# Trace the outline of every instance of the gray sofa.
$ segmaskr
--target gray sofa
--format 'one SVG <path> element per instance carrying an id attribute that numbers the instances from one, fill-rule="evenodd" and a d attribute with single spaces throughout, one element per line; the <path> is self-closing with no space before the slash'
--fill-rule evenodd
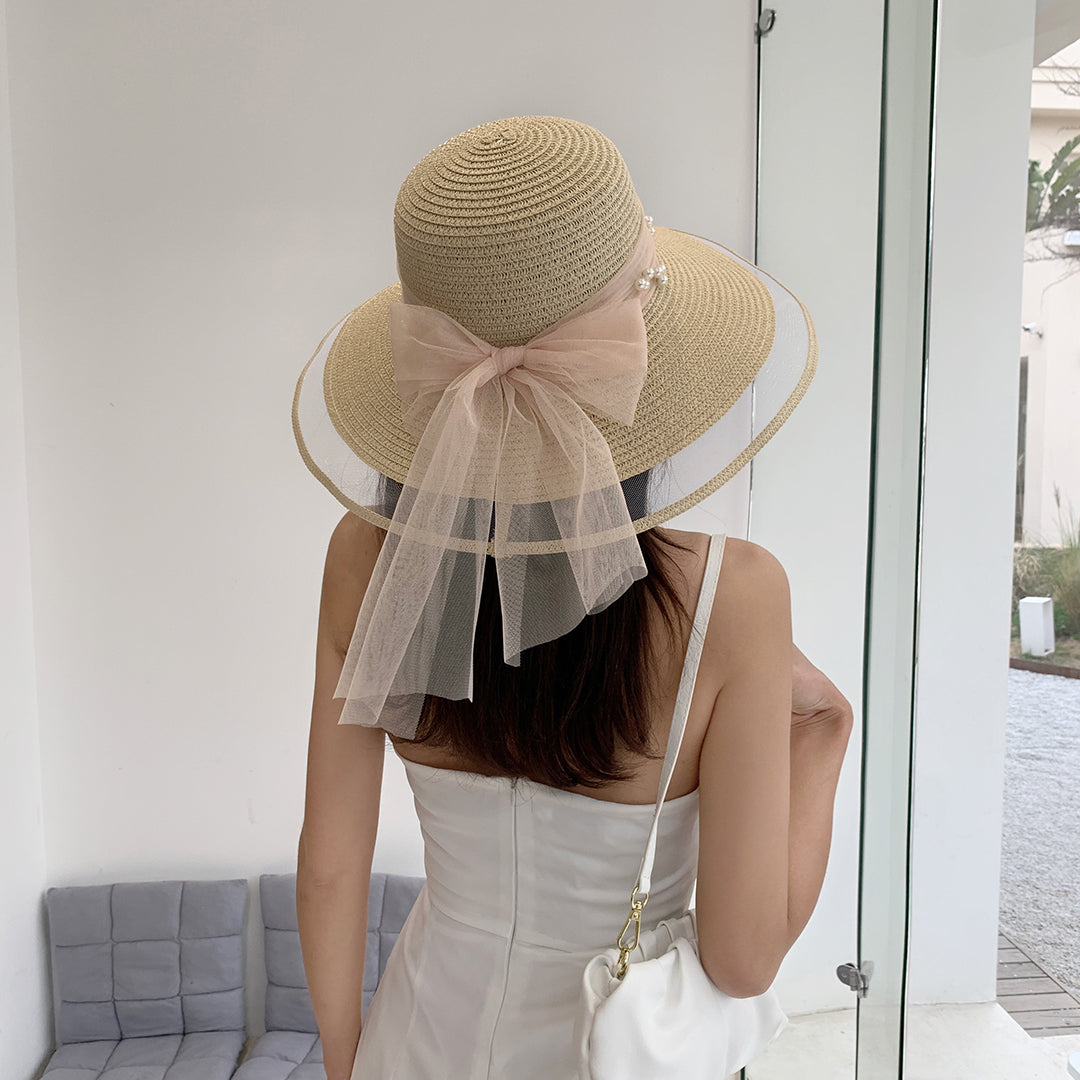
<path id="1" fill-rule="evenodd" d="M 264 1029 L 242 1063 L 237 1068 L 247 1037 L 244 1020 L 244 936 L 248 891 L 247 880 L 141 882 L 48 888 L 46 895 L 56 1011 L 56 1048 L 42 1075 L 49 1080 L 292 1080 L 324 1080 L 321 1045 L 304 974 L 296 915 L 295 874 L 262 874 L 259 882 L 267 977 Z M 392 949 L 425 879 L 373 872 L 369 896 L 366 958 L 361 1015 L 363 1020 Z"/>
<path id="2" fill-rule="evenodd" d="M 296 874 L 262 874 L 260 888 L 267 979 L 264 1020 L 266 1031 L 234 1074 L 235 1080 L 324 1080 L 321 1043 L 306 982 L 298 932 L 295 894 Z M 361 1018 L 365 1016 L 392 949 L 423 884 L 424 878 L 373 872 L 370 885 Z"/>
<path id="3" fill-rule="evenodd" d="M 46 895 L 54 989 L 56 1050 L 47 1063 L 43 1077 L 59 1080 L 229 1080 L 245 1042 L 243 936 L 248 884 L 244 879 L 210 881 L 165 881 L 48 888 Z"/>

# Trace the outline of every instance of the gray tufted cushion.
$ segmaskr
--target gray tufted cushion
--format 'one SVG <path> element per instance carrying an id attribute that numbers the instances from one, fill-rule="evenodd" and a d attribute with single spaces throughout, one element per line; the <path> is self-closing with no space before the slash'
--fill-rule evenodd
<path id="1" fill-rule="evenodd" d="M 260 895 L 265 934 L 265 952 L 267 979 L 265 1014 L 266 1032 L 234 1075 L 234 1080 L 326 1080 L 322 1065 L 322 1048 L 306 982 L 298 929 L 296 905 L 296 874 L 263 874 L 260 879 Z M 424 882 L 425 878 L 372 872 L 369 893 L 361 1021 L 365 1016 L 397 938 Z"/>
<path id="2" fill-rule="evenodd" d="M 51 887 L 46 892 L 54 986 L 57 995 L 56 1036 L 59 1045 L 44 1070 L 51 1080 L 107 1080 L 112 1076 L 126 1080 L 225 1080 L 231 1075 L 244 1043 L 243 973 L 243 935 L 248 886 L 245 879 L 230 880 L 137 882 L 95 886 Z"/>

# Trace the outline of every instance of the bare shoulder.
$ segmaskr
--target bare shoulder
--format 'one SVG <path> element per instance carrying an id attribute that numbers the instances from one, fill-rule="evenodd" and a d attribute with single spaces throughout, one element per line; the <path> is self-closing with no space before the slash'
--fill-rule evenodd
<path id="1" fill-rule="evenodd" d="M 349 510 L 341 518 L 332 532 L 328 548 L 328 564 L 332 562 L 335 568 L 345 573 L 362 567 L 367 560 L 373 562 L 380 549 L 385 533 L 375 525 Z"/>
<path id="2" fill-rule="evenodd" d="M 773 553 L 759 544 L 726 535 L 710 626 L 724 622 L 723 612 L 733 613 L 739 610 L 738 604 L 754 604 L 764 597 L 785 595 L 788 585 L 787 575 L 782 565 Z M 697 580 L 701 581 L 701 572 L 707 555 L 710 536 L 706 533 L 675 529 L 663 526 L 664 533 L 687 550 L 671 549 L 677 556 L 676 561 L 687 568 L 696 561 L 699 568 Z"/>
<path id="3" fill-rule="evenodd" d="M 756 595 L 761 589 L 774 589 L 782 584 L 786 589 L 788 582 L 786 572 L 778 558 L 766 548 L 756 543 L 735 537 L 726 537 L 717 594 L 726 596 L 741 595 L 749 592 Z"/>
<path id="4" fill-rule="evenodd" d="M 790 634 L 790 585 L 785 569 L 777 557 L 765 547 L 753 542 L 730 536 L 725 538 L 725 546 L 712 610 L 703 648 L 723 683 L 727 672 L 735 665 L 740 666 L 779 631 Z"/>
<path id="5" fill-rule="evenodd" d="M 380 528 L 351 512 L 346 512 L 335 527 L 329 540 L 324 568 L 322 591 L 322 627 L 337 650 L 344 654 L 348 649 L 361 603 L 371 577 L 385 534 Z"/>

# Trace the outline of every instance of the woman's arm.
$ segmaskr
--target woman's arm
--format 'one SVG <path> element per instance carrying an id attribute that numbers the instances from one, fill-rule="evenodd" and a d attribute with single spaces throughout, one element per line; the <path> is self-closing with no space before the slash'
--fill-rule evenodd
<path id="1" fill-rule="evenodd" d="M 353 724 L 338 725 L 344 700 L 331 699 L 339 678 L 360 605 L 378 553 L 380 533 L 357 516 L 347 513 L 333 532 L 325 564 L 317 638 L 315 684 L 308 752 L 304 819 L 298 846 L 296 904 L 305 974 L 322 1043 L 326 1080 L 349 1080 L 360 1034 L 370 875 L 378 821 L 385 750 L 385 731 Z"/>
<path id="2" fill-rule="evenodd" d="M 831 681 L 793 645 L 794 663 L 792 686 L 792 721 L 790 742 L 789 903 L 789 949 L 801 934 L 817 904 L 826 870 L 831 844 L 835 794 L 853 723 L 853 712 L 850 704 Z"/>
<path id="3" fill-rule="evenodd" d="M 783 566 L 766 548 L 729 537 L 701 660 L 713 666 L 720 684 L 701 749 L 699 763 L 699 843 L 696 905 L 699 958 L 713 984 L 733 997 L 758 996 L 771 985 L 786 949 L 789 922 L 790 804 L 789 752 L 791 723 L 792 643 L 790 588 Z"/>
<path id="4" fill-rule="evenodd" d="M 830 850 L 834 796 L 851 726 L 851 707 L 828 680 L 792 644 L 789 587 L 783 567 L 765 548 L 741 541 L 726 553 L 714 607 L 724 615 L 705 635 L 723 679 L 702 747 L 698 782 L 701 790 L 697 916 L 699 954 L 709 976 L 719 988 L 736 997 L 756 996 L 771 986 L 782 961 L 805 926 L 818 900 Z"/>

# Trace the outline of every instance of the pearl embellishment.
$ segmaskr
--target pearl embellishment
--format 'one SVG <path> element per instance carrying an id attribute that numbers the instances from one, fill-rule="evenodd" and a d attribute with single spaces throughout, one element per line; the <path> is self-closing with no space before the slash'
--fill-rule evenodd
<path id="1" fill-rule="evenodd" d="M 654 280 L 658 284 L 666 284 L 668 280 L 665 264 L 661 263 L 654 267 L 649 267 L 644 270 L 642 276 L 635 282 L 638 289 L 647 289 Z"/>
<path id="2" fill-rule="evenodd" d="M 643 290 L 648 289 L 654 281 L 658 284 L 666 284 L 668 279 L 665 265 L 661 262 L 658 266 L 645 268 L 642 274 L 635 283 L 637 288 Z M 655 233 L 652 216 L 645 214 L 645 220 L 651 233 Z"/>

